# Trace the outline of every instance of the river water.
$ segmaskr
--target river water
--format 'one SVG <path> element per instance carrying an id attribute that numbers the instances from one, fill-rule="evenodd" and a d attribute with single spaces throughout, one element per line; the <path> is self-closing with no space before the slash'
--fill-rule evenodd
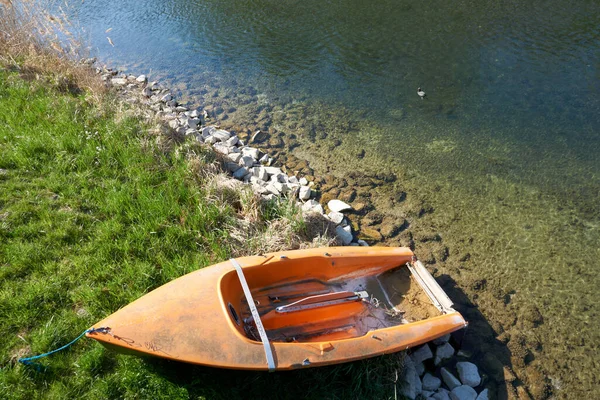
<path id="1" fill-rule="evenodd" d="M 325 153 L 317 146 L 298 146 L 297 154 L 340 174 L 374 165 L 404 176 L 405 190 L 425 198 L 433 211 L 421 222 L 438 231 L 449 251 L 448 262 L 437 263 L 438 272 L 450 275 L 493 328 L 493 334 L 510 349 L 513 368 L 523 373 L 518 377 L 531 385 L 540 370 L 547 383 L 544 390 L 529 389 L 535 397 L 550 389 L 557 397 L 598 398 L 598 361 L 593 350 L 600 347 L 600 324 L 598 298 L 600 260 L 600 3 L 596 0 L 468 1 L 422 1 L 210 0 L 117 2 L 115 0 L 77 2 L 63 7 L 100 61 L 168 82 L 184 98 L 200 106 L 222 98 L 236 111 L 236 91 L 249 92 L 271 112 L 285 113 L 287 120 L 277 130 L 294 129 L 306 118 L 336 140 Z M 419 86 L 428 94 L 424 101 L 416 94 Z M 318 134 L 307 141 L 320 141 Z"/>

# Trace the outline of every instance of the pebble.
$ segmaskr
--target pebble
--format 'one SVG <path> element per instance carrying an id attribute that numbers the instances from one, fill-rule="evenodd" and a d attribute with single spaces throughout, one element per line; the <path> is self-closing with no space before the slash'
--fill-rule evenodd
<path id="1" fill-rule="evenodd" d="M 418 348 L 412 352 L 411 357 L 415 363 L 416 364 L 421 363 L 426 360 L 433 358 L 433 354 L 428 344 L 424 344 L 424 345 Z"/>
<path id="2" fill-rule="evenodd" d="M 454 354 L 454 349 L 450 343 L 445 343 L 442 345 L 437 347 L 436 349 L 434 363 L 436 366 L 440 364 L 443 360 L 451 358 Z"/>
<path id="3" fill-rule="evenodd" d="M 441 385 L 441 380 L 438 378 L 429 373 L 427 373 L 423 376 L 422 381 L 422 386 L 424 390 L 434 391 L 438 389 Z"/>
<path id="4" fill-rule="evenodd" d="M 456 387 L 461 386 L 461 382 L 451 373 L 445 368 L 441 368 L 440 373 L 443 381 L 450 390 L 454 389 Z"/>
<path id="5" fill-rule="evenodd" d="M 479 374 L 478 369 L 476 365 L 470 362 L 457 362 L 456 366 L 461 382 L 465 385 L 473 387 L 479 386 L 481 382 L 481 378 Z"/>
<path id="6" fill-rule="evenodd" d="M 299 199 L 304 201 L 309 199 L 311 195 L 311 190 L 309 187 L 305 186 L 301 186 L 299 190 Z"/>
<path id="7" fill-rule="evenodd" d="M 453 400 L 476 400 L 477 396 L 477 392 L 471 387 L 467 385 L 462 385 L 453 389 L 450 393 L 450 398 Z"/>
<path id="8" fill-rule="evenodd" d="M 344 219 L 344 214 L 337 212 L 336 212 L 333 211 L 328 214 L 329 219 L 334 223 L 339 225 L 340 223 L 341 225 Z"/>

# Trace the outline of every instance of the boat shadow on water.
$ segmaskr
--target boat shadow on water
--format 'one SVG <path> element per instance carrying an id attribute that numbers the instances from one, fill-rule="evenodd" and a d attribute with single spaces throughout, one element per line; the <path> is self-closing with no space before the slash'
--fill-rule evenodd
<path id="1" fill-rule="evenodd" d="M 292 371 L 284 371 L 272 373 L 223 369 L 199 366 L 161 359 L 147 358 L 146 365 L 152 372 L 162 376 L 177 386 L 186 388 L 190 398 L 233 399 L 336 399 L 372 399 L 401 398 L 400 391 L 404 352 L 391 354 L 343 364 Z M 497 395 L 491 398 L 504 399 L 522 397 L 528 390 L 512 371 L 511 354 L 507 346 L 496 338 L 498 334 L 450 276 L 442 275 L 436 279 L 454 302 L 455 308 L 470 322 L 467 328 L 453 333 L 450 342 L 458 351 L 453 358 L 435 367 L 432 359 L 423 362 L 428 371 L 437 376 L 442 366 L 456 373 L 455 364 L 460 361 L 470 361 L 478 366 L 482 379 L 480 386 L 475 389 L 479 392 L 485 388 Z M 435 345 L 429 344 L 434 352 Z"/>

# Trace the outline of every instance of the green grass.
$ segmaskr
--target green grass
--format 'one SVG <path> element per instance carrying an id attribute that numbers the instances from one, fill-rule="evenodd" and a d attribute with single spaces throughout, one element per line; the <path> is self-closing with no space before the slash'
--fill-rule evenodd
<path id="1" fill-rule="evenodd" d="M 285 373 L 256 373 L 220 370 L 158 360 L 149 360 L 110 352 L 93 341 L 83 339 L 67 350 L 38 361 L 47 367 L 43 373 L 15 362 L 18 358 L 47 352 L 67 343 L 96 322 L 156 287 L 184 274 L 227 258 L 232 254 L 232 242 L 227 231 L 237 217 L 236 205 L 213 201 L 191 173 L 186 158 L 166 155 L 147 143 L 143 124 L 133 118 L 116 121 L 114 106 L 88 103 L 84 97 L 60 92 L 38 81 L 26 82 L 14 73 L 0 70 L 0 336 L 0 399 L 68 398 L 202 398 L 219 399 L 248 398 L 394 398 L 393 374 L 399 365 L 396 355 L 338 366 Z M 294 214 L 284 202 L 264 207 L 266 220 Z M 298 229 L 304 229 L 302 222 L 295 219 Z"/>

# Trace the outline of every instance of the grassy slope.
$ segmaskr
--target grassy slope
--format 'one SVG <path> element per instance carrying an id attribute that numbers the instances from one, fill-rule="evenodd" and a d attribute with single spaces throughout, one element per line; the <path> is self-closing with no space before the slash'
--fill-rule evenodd
<path id="1" fill-rule="evenodd" d="M 287 373 L 253 373 L 212 369 L 158 360 L 148 360 L 112 353 L 94 342 L 83 339 L 69 349 L 39 361 L 49 368 L 43 373 L 16 363 L 16 358 L 49 351 L 67 343 L 95 322 L 150 290 L 178 276 L 229 257 L 231 244 L 227 231 L 228 224 L 235 216 L 235 209 L 220 202 L 211 202 L 191 177 L 185 160 L 167 157 L 142 146 L 143 133 L 138 122 L 132 119 L 116 122 L 110 108 L 103 111 L 83 98 L 61 93 L 37 81 L 26 83 L 15 74 L 0 70 L 0 237 L 0 398 L 143 398 L 394 398 L 393 377 L 398 364 L 397 355 L 338 366 Z"/>

